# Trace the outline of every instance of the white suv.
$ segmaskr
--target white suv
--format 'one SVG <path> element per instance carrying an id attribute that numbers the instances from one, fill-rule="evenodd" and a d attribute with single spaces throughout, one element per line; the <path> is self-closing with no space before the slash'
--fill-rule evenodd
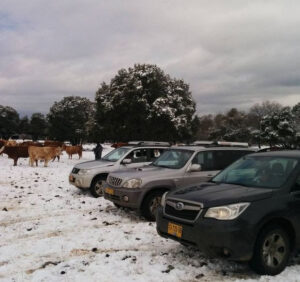
<path id="1" fill-rule="evenodd" d="M 123 146 L 112 151 L 99 160 L 85 162 L 75 165 L 69 176 L 69 183 L 81 189 L 90 189 L 91 194 L 95 197 L 103 196 L 103 185 L 105 182 L 108 174 L 114 171 L 131 168 L 138 168 L 150 164 L 160 156 L 164 150 L 171 146 L 166 142 L 132 142 L 127 146 Z"/>

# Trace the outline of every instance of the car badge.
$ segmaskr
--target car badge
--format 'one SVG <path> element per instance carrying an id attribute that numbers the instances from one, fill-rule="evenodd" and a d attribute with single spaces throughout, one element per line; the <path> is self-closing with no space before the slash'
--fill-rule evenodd
<path id="1" fill-rule="evenodd" d="M 177 204 L 176 202 L 175 209 L 178 210 L 183 210 L 184 208 L 184 204 L 182 202 L 178 202 Z"/>

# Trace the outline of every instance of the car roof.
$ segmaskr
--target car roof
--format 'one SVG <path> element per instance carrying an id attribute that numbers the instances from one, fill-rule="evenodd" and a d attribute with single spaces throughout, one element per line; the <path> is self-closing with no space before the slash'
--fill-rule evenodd
<path id="1" fill-rule="evenodd" d="M 167 149 L 171 150 L 169 149 L 182 150 L 201 151 L 244 151 L 255 152 L 258 151 L 254 148 L 235 147 L 226 147 L 220 146 L 212 147 L 194 146 L 173 146 Z"/>
<path id="2" fill-rule="evenodd" d="M 296 158 L 300 158 L 300 150 L 283 150 L 281 151 L 262 152 L 258 152 L 254 154 L 251 154 L 251 156 L 264 156 L 281 157 Z"/>
<path id="3" fill-rule="evenodd" d="M 165 149 L 170 148 L 169 146 L 165 146 L 151 145 L 128 145 L 119 147 L 120 148 L 135 149 L 145 148 L 144 149 L 150 148 Z"/>

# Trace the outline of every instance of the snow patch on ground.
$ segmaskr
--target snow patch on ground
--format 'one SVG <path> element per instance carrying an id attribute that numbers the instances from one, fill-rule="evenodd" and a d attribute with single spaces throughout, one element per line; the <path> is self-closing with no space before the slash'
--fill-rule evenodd
<path id="1" fill-rule="evenodd" d="M 210 259 L 204 256 L 197 250 L 185 247 L 175 242 L 160 237 L 156 232 L 155 223 L 146 222 L 133 211 L 116 208 L 108 201 L 101 198 L 95 199 L 87 192 L 81 191 L 68 183 L 68 174 L 76 163 L 94 159 L 93 153 L 89 151 L 84 151 L 82 160 L 78 160 L 77 155 L 70 161 L 64 152 L 60 162 L 50 162 L 48 168 L 43 167 L 43 163 L 38 167 L 29 167 L 27 159 L 20 159 L 17 167 L 12 166 L 13 161 L 4 156 L 0 157 L 0 281 L 160 281 L 264 281 L 297 281 L 300 275 L 300 266 L 295 262 L 280 275 L 276 277 L 260 277 L 255 274 L 244 264 L 238 264 L 218 259 Z M 104 154 L 111 150 L 110 146 L 105 146 Z"/>

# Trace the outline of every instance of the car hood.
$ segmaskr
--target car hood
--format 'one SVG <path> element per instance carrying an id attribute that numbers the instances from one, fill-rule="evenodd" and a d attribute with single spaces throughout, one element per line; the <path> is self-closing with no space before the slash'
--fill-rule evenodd
<path id="1" fill-rule="evenodd" d="M 121 170 L 116 171 L 110 174 L 111 176 L 123 179 L 123 180 L 128 179 L 136 178 L 140 178 L 144 179 L 148 177 L 152 177 L 158 178 L 158 176 L 163 175 L 168 176 L 168 174 L 172 174 L 176 173 L 177 169 L 173 169 L 158 167 L 154 166 L 150 165 L 152 166 L 146 166 L 138 168 L 134 168 Z"/>
<path id="2" fill-rule="evenodd" d="M 105 167 L 114 166 L 115 163 L 107 161 L 95 160 L 97 161 L 89 161 L 80 163 L 75 165 L 75 168 L 82 169 L 89 169 Z"/>
<path id="3" fill-rule="evenodd" d="M 183 201 L 185 200 L 202 203 L 204 207 L 210 207 L 231 204 L 241 202 L 251 202 L 268 198 L 272 196 L 273 192 L 271 189 L 258 188 L 241 186 L 237 185 L 227 184 L 204 183 L 193 187 L 185 188 L 168 193 L 167 198 L 174 198 L 179 199 Z"/>

